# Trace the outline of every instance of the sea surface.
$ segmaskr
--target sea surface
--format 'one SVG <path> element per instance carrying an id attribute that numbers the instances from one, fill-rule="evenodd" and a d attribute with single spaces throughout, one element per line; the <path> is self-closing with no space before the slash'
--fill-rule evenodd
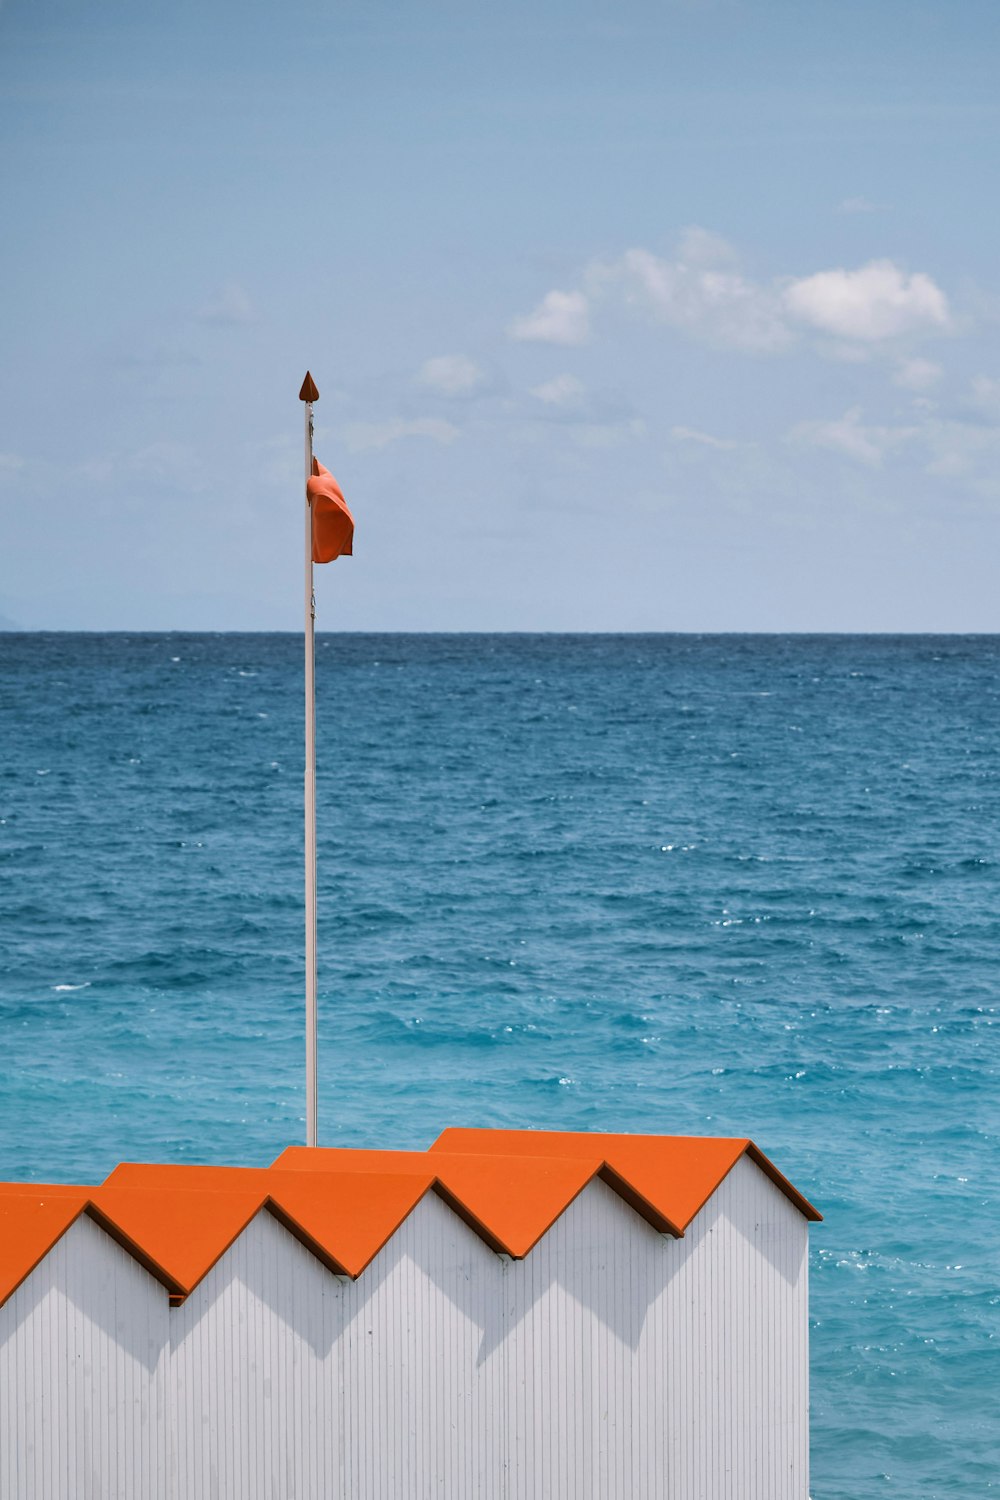
<path id="1" fill-rule="evenodd" d="M 1000 1493 L 1000 1089 L 1000 637 L 320 635 L 317 647 L 320 916 L 320 1137 L 323 1144 L 426 1147 L 446 1124 L 750 1135 L 827 1216 L 811 1233 L 813 1494 L 816 1500 L 928 1499 Z M 295 635 L 0 635 L 0 1177 L 93 1182 L 124 1158 L 264 1164 L 303 1135 L 302 646 Z"/>

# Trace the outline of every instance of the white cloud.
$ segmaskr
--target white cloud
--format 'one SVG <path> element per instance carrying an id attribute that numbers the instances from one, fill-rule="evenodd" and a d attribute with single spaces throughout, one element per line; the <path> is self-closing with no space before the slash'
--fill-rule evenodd
<path id="1" fill-rule="evenodd" d="M 580 291 L 566 292 L 554 290 L 547 294 L 533 312 L 515 319 L 509 330 L 510 337 L 519 341 L 543 342 L 569 346 L 582 345 L 589 336 L 589 305 L 587 297 Z"/>
<path id="2" fill-rule="evenodd" d="M 893 378 L 895 384 L 911 391 L 919 393 L 927 390 L 934 386 L 943 374 L 941 367 L 932 361 L 921 358 L 910 358 L 901 362 Z"/>
<path id="3" fill-rule="evenodd" d="M 486 380 L 485 373 L 474 361 L 463 355 L 446 355 L 428 359 L 418 372 L 417 381 L 420 385 L 448 396 L 466 396 L 483 386 Z"/>
<path id="4" fill-rule="evenodd" d="M 792 340 L 779 296 L 773 289 L 747 280 L 731 263 L 736 257 L 726 242 L 708 232 L 688 230 L 682 240 L 677 258 L 667 260 L 642 247 L 629 250 L 617 261 L 593 264 L 587 272 L 588 284 L 596 293 L 620 292 L 627 305 L 647 311 L 660 321 L 717 345 L 755 352 L 773 352 L 786 348 Z"/>
<path id="5" fill-rule="evenodd" d="M 854 271 L 839 269 L 824 271 L 792 282 L 784 289 L 784 304 L 790 316 L 836 338 L 878 341 L 916 333 L 948 330 L 951 320 L 947 298 L 928 275 L 921 273 L 906 274 L 890 260 L 876 260 Z"/>
<path id="6" fill-rule="evenodd" d="M 515 320 L 509 331 L 513 338 L 565 344 L 582 344 L 589 336 L 591 314 L 615 303 L 711 346 L 755 353 L 777 353 L 793 349 L 805 328 L 826 336 L 817 351 L 828 357 L 858 361 L 896 340 L 951 331 L 953 324 L 947 296 L 925 272 L 908 273 L 889 259 L 876 260 L 858 268 L 825 270 L 805 277 L 756 281 L 740 269 L 735 249 L 721 237 L 696 226 L 684 231 L 671 255 L 635 246 L 614 259 L 592 262 L 584 268 L 578 291 L 551 290 L 531 314 Z"/>
<path id="7" fill-rule="evenodd" d="M 721 451 L 732 451 L 740 446 L 736 441 L 729 439 L 724 439 L 702 431 L 682 426 L 673 426 L 670 432 L 671 438 L 677 442 L 688 442 Z"/>
<path id="8" fill-rule="evenodd" d="M 854 407 L 838 420 L 805 422 L 797 424 L 788 435 L 789 440 L 797 444 L 822 448 L 841 453 L 869 467 L 880 467 L 888 451 L 921 436 L 917 427 L 890 427 L 864 424 L 861 419 L 861 407 Z"/>
<path id="9" fill-rule="evenodd" d="M 199 310 L 198 317 L 200 321 L 220 326 L 234 326 L 252 323 L 255 318 L 255 312 L 247 292 L 236 283 L 227 283 L 208 303 Z"/>
<path id="10" fill-rule="evenodd" d="M 26 466 L 25 460 L 18 455 L 10 452 L 0 452 L 0 481 L 5 477 L 12 477 L 22 472 Z"/>
<path id="11" fill-rule="evenodd" d="M 530 394 L 545 404 L 562 407 L 579 405 L 582 400 L 585 392 L 584 384 L 572 374 L 562 374 L 530 390 Z"/>
<path id="12" fill-rule="evenodd" d="M 438 418 L 420 418 L 409 420 L 398 419 L 380 423 L 374 422 L 360 422 L 349 424 L 344 431 L 345 440 L 351 452 L 359 452 L 383 449 L 405 438 L 424 438 L 445 446 L 453 442 L 459 437 L 459 429 L 451 423 Z"/>

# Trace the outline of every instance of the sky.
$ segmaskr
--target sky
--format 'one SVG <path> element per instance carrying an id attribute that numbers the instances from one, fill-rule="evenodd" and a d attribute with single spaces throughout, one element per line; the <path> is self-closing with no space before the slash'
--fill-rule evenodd
<path id="1" fill-rule="evenodd" d="M 0 623 L 27 629 L 269 630 L 302 628 L 303 374 L 316 377 L 316 453 L 339 479 L 357 520 L 355 556 L 317 569 L 318 625 L 323 630 L 996 631 L 1000 626 L 1000 259 L 998 239 L 1000 9 L 993 0 L 731 0 L 507 1 L 500 7 L 423 3 L 190 0 L 0 0 Z"/>

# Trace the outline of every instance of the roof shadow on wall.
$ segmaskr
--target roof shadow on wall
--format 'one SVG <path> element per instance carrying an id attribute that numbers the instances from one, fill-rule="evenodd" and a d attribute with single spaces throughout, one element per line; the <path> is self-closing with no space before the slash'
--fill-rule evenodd
<path id="1" fill-rule="evenodd" d="M 9 1332 L 16 1334 L 32 1321 L 44 1300 L 63 1299 L 112 1344 L 151 1374 L 169 1345 L 169 1303 L 167 1290 L 104 1231 L 86 1212 L 75 1219 L 45 1257 L 46 1275 L 28 1274 L 0 1313 L 13 1314 Z"/>

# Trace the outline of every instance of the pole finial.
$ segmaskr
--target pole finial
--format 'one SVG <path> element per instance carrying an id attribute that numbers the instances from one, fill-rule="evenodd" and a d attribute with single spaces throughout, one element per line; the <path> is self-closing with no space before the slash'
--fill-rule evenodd
<path id="1" fill-rule="evenodd" d="M 311 403 L 319 399 L 319 391 L 308 369 L 298 396 L 301 401 Z"/>

